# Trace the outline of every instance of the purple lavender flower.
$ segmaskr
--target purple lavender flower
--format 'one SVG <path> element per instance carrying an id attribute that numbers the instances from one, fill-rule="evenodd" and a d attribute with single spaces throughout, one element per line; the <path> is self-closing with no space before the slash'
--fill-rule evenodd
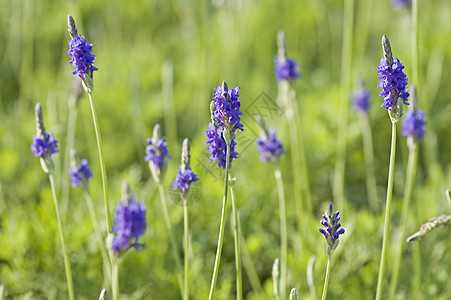
<path id="1" fill-rule="evenodd" d="M 319 223 L 325 227 L 318 230 L 325 236 L 327 246 L 326 251 L 329 256 L 334 250 L 335 250 L 339 243 L 339 235 L 344 234 L 345 230 L 341 228 L 341 224 L 339 222 L 340 218 L 339 211 L 333 212 L 333 206 L 330 202 L 328 209 L 323 216 L 323 220 Z"/>
<path id="2" fill-rule="evenodd" d="M 45 131 L 44 136 L 38 136 L 34 135 L 33 138 L 33 142 L 31 146 L 31 151 L 33 151 L 33 155 L 37 157 L 40 157 L 44 159 L 49 157 L 53 154 L 57 153 L 59 151 L 58 148 L 57 141 L 52 134 L 46 133 Z"/>
<path id="3" fill-rule="evenodd" d="M 143 235 L 146 229 L 146 208 L 144 203 L 142 200 L 137 203 L 135 195 L 129 195 L 125 201 L 119 202 L 114 221 L 113 232 L 115 236 L 112 243 L 112 248 L 115 253 L 119 255 L 133 247 L 137 250 L 145 245 L 138 243 L 138 239 Z"/>
<path id="4" fill-rule="evenodd" d="M 391 67 L 385 58 L 381 58 L 380 63 L 377 69 L 379 76 L 380 81 L 378 84 L 378 88 L 383 88 L 382 92 L 380 93 L 380 97 L 384 97 L 384 102 L 381 106 L 389 110 L 391 110 L 393 106 L 397 106 L 396 105 L 398 98 L 402 98 L 404 105 L 409 105 L 408 100 L 409 93 L 407 93 L 407 87 L 408 79 L 406 75 L 403 71 L 404 67 L 400 61 L 396 57 L 393 61 Z"/>
<path id="5" fill-rule="evenodd" d="M 391 0 L 392 7 L 397 10 L 401 9 L 402 8 L 408 6 L 409 8 L 411 4 L 411 0 Z"/>
<path id="6" fill-rule="evenodd" d="M 195 182 L 199 180 L 198 176 L 190 169 L 186 169 L 182 170 L 178 170 L 175 182 L 172 183 L 173 189 L 174 191 L 178 189 L 181 193 L 183 193 L 188 190 L 189 190 L 191 183 Z"/>
<path id="7" fill-rule="evenodd" d="M 165 166 L 166 160 L 170 158 L 168 155 L 168 148 L 167 144 L 166 139 L 167 138 L 163 137 L 157 140 L 155 140 L 150 138 L 146 139 L 149 144 L 150 145 L 146 147 L 146 152 L 145 161 L 148 161 L 153 163 L 158 169 L 162 169 Z"/>
<path id="8" fill-rule="evenodd" d="M 240 102 L 238 101 L 240 86 L 230 90 L 224 81 L 223 85 L 216 88 L 213 96 L 213 100 L 211 106 L 211 115 L 212 121 L 209 125 L 209 129 L 206 131 L 207 141 L 209 145 L 208 149 L 211 161 L 218 160 L 218 166 L 225 169 L 226 163 L 226 158 L 227 144 L 226 139 L 230 140 L 230 163 L 234 157 L 236 159 L 238 154 L 235 150 L 236 142 L 234 141 L 236 129 L 243 130 L 243 125 L 240 119 L 241 112 L 240 111 Z"/>
<path id="9" fill-rule="evenodd" d="M 257 153 L 261 154 L 260 160 L 263 162 L 266 161 L 275 162 L 279 159 L 281 155 L 285 153 L 285 152 L 281 143 L 276 136 L 276 132 L 274 128 L 270 128 L 268 134 L 261 134 L 257 139 L 257 144 L 259 148 Z"/>
<path id="10" fill-rule="evenodd" d="M 289 59 L 282 59 L 278 56 L 277 55 L 274 59 L 275 65 L 275 73 L 278 81 L 289 80 L 293 80 L 299 78 L 300 78 L 300 74 L 299 69 L 295 60 L 291 58 Z"/>
<path id="11" fill-rule="evenodd" d="M 99 70 L 93 64 L 96 56 L 92 54 L 92 44 L 87 43 L 85 37 L 76 36 L 68 42 L 70 47 L 67 53 L 71 59 L 69 63 L 77 69 L 73 72 L 74 76 L 78 76 L 83 80 L 85 80 L 85 74 L 88 74 L 92 79 L 92 72 Z"/>
<path id="12" fill-rule="evenodd" d="M 413 136 L 418 138 L 422 138 L 423 137 L 425 133 L 424 126 L 426 125 L 425 116 L 425 112 L 419 109 L 414 109 L 416 110 L 408 110 L 405 115 L 405 117 L 402 123 L 402 134 L 405 136 Z"/>
<path id="13" fill-rule="evenodd" d="M 368 112 L 370 105 L 370 94 L 369 92 L 366 88 L 362 87 L 360 89 L 352 93 L 351 98 L 353 106 L 356 110 L 362 113 L 368 113 Z"/>
<path id="14" fill-rule="evenodd" d="M 85 182 L 89 182 L 88 181 L 93 175 L 91 172 L 90 167 L 87 160 L 83 159 L 79 165 L 75 168 L 72 168 L 69 170 L 70 174 L 71 181 L 70 185 L 71 187 L 80 186 Z"/>

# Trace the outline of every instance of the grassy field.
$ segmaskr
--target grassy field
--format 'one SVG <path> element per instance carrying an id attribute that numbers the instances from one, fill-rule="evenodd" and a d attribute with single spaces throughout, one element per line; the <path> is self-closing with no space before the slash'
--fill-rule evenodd
<path id="1" fill-rule="evenodd" d="M 48 179 L 30 150 L 35 132 L 34 106 L 38 101 L 42 104 L 46 126 L 59 142 L 60 153 L 54 155 L 56 183 L 69 257 L 73 274 L 76 299 L 95 299 L 108 284 L 103 274 L 101 257 L 84 197 L 80 189 L 69 189 L 66 157 L 70 98 L 79 79 L 73 77 L 68 55 L 67 14 L 74 16 L 80 33 L 91 43 L 96 56 L 93 93 L 102 135 L 112 214 L 121 198 L 122 182 L 129 181 L 132 190 L 147 206 L 147 230 L 141 241 L 146 248 L 129 254 L 121 266 L 119 278 L 121 299 L 179 299 L 180 295 L 157 186 L 144 159 L 146 145 L 155 124 L 159 123 L 168 142 L 170 159 L 164 183 L 167 192 L 179 166 L 182 141 L 187 136 L 191 141 L 191 168 L 199 175 L 197 202 L 190 206 L 190 290 L 192 299 L 208 299 L 221 213 L 224 171 L 209 159 L 205 135 L 210 119 L 209 107 L 214 88 L 224 80 L 232 87 L 239 86 L 244 131 L 237 133 L 239 159 L 233 160 L 232 177 L 237 177 L 234 188 L 241 224 L 244 299 L 269 299 L 273 298 L 272 264 L 280 254 L 279 206 L 273 165 L 259 162 L 255 142 L 258 132 L 253 116 L 260 113 L 270 127 L 275 127 L 287 153 L 280 159 L 288 214 L 288 290 L 296 287 L 301 299 L 318 299 L 322 291 L 327 258 L 324 237 L 319 232 L 321 216 L 331 201 L 340 212 L 342 226 L 347 230 L 333 256 L 328 294 L 329 299 L 371 299 L 375 297 L 382 243 L 390 148 L 391 122 L 379 96 L 377 67 L 382 56 L 381 35 L 389 36 L 394 56 L 402 61 L 410 84 L 417 76 L 418 106 L 426 112 L 426 133 L 419 145 L 418 165 L 407 222 L 406 235 L 414 233 L 431 217 L 451 213 L 444 192 L 451 187 L 451 75 L 451 6 L 445 1 L 418 1 L 418 57 L 414 56 L 412 8 L 395 10 L 388 0 L 353 1 L 309 0 L 300 1 L 250 0 L 94 1 L 2 0 L 0 6 L 0 277 L 4 299 L 67 299 L 66 282 L 52 195 Z M 433 230 L 424 240 L 404 244 L 396 299 L 451 299 L 451 242 L 448 226 Z M 281 29 L 285 32 L 289 56 L 297 60 L 302 77 L 293 84 L 296 94 L 297 133 L 302 142 L 304 155 L 294 151 L 284 109 L 277 101 L 278 85 L 274 72 L 274 58 L 277 54 L 276 35 Z M 75 147 L 80 157 L 89 159 L 94 176 L 90 182 L 90 190 L 104 236 L 107 231 L 98 153 L 88 97 L 84 93 L 76 108 Z M 382 298 L 387 300 L 397 243 L 402 240 L 400 219 L 409 151 L 399 125 L 387 259 Z M 359 115 L 351 107 L 349 95 L 358 85 L 362 79 L 370 92 L 372 104 L 369 113 L 375 157 L 375 175 L 377 186 L 377 209 L 370 209 L 367 193 L 365 164 Z M 215 299 L 235 299 L 235 269 L 233 236 L 229 206 L 222 257 Z M 168 201 L 173 232 L 179 244 L 179 255 L 183 260 L 183 207 Z M 344 151 L 343 199 L 334 192 L 334 176 L 340 151 Z M 301 178 L 292 160 L 304 162 L 308 172 Z M 297 183 L 308 177 L 308 189 L 302 191 Z M 308 275 L 309 260 L 314 256 L 315 260 Z M 418 76 L 413 73 L 418 58 Z"/>

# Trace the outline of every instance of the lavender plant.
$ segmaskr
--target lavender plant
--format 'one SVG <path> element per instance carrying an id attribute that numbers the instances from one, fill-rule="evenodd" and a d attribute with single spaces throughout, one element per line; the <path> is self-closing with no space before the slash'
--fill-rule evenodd
<path id="1" fill-rule="evenodd" d="M 385 268 L 385 262 L 387 249 L 392 197 L 394 168 L 396 148 L 396 125 L 403 114 L 403 104 L 408 105 L 408 100 L 407 85 L 408 79 L 403 71 L 404 67 L 397 58 L 393 59 L 390 43 L 387 37 L 383 34 L 382 41 L 383 56 L 377 69 L 380 81 L 378 87 L 383 89 L 380 95 L 384 100 L 382 107 L 387 109 L 389 115 L 392 123 L 392 133 L 389 172 L 387 190 L 386 206 L 384 227 L 384 231 L 380 264 L 377 287 L 376 300 L 381 299 L 382 295 L 382 287 Z"/>
<path id="2" fill-rule="evenodd" d="M 268 129 L 263 119 L 257 115 L 256 120 L 260 127 L 260 134 L 257 139 L 258 151 L 261 156 L 260 160 L 263 162 L 267 161 L 272 163 L 274 167 L 274 173 L 277 183 L 279 202 L 280 220 L 281 252 L 280 257 L 281 265 L 280 280 L 279 282 L 280 286 L 279 291 L 281 299 L 285 299 L 286 292 L 287 262 L 287 253 L 288 249 L 287 242 L 287 226 L 286 209 L 283 182 L 279 164 L 281 155 L 285 153 L 281 142 L 277 139 L 275 130 L 274 128 Z"/>
<path id="3" fill-rule="evenodd" d="M 71 268 L 68 256 L 65 242 L 63 226 L 61 218 L 53 175 L 54 165 L 52 158 L 52 155 L 58 152 L 58 142 L 51 133 L 46 132 L 44 124 L 42 109 L 40 103 L 37 103 L 35 107 L 36 133 L 33 137 L 33 142 L 31 146 L 31 151 L 33 151 L 33 155 L 40 158 L 41 166 L 44 172 L 48 175 L 51 187 L 56 215 L 57 219 L 58 229 L 64 261 L 68 294 L 70 300 L 74 300 L 74 293 Z"/>
<path id="4" fill-rule="evenodd" d="M 138 250 L 145 246 L 139 242 L 139 238 L 143 235 L 146 230 L 147 225 L 146 220 L 146 208 L 144 203 L 141 199 L 138 203 L 135 195 L 131 194 L 129 185 L 125 182 L 123 192 L 123 201 L 119 201 L 115 216 L 113 230 L 113 238 L 111 242 L 111 248 L 113 260 L 112 265 L 112 286 L 113 300 L 119 299 L 119 285 L 118 278 L 119 266 L 125 253 L 134 248 Z"/>
<path id="5" fill-rule="evenodd" d="M 230 90 L 224 80 L 222 84 L 216 88 L 210 105 L 211 117 L 211 123 L 209 123 L 209 128 L 206 132 L 209 153 L 211 161 L 218 161 L 218 166 L 225 169 L 224 192 L 219 233 L 215 262 L 209 296 L 209 300 L 213 299 L 218 274 L 223 242 L 225 223 L 226 208 L 228 195 L 229 181 L 229 174 L 232 160 L 239 154 L 235 151 L 236 144 L 234 140 L 236 130 L 243 130 L 243 125 L 240 118 L 242 114 L 240 110 L 239 94 L 240 86 Z M 237 277 L 236 283 L 237 285 L 237 299 L 241 299 L 241 264 L 240 257 L 239 236 L 235 240 L 235 253 Z M 236 218 L 237 214 L 234 214 L 235 220 L 235 225 L 240 224 Z M 231 208 L 235 211 L 235 207 Z"/>
<path id="6" fill-rule="evenodd" d="M 174 191 L 178 189 L 183 202 L 184 212 L 184 251 L 185 249 L 184 258 L 185 258 L 184 265 L 185 276 L 184 277 L 184 295 L 183 299 L 188 300 L 189 298 L 189 286 L 188 282 L 189 264 L 189 250 L 188 209 L 188 203 L 190 187 L 192 183 L 199 180 L 198 176 L 191 170 L 190 165 L 190 143 L 187 137 L 183 140 L 182 153 L 182 162 L 180 168 L 177 172 L 176 180 L 172 184 Z"/>
<path id="7" fill-rule="evenodd" d="M 332 254 L 339 244 L 339 236 L 345 233 L 345 230 L 341 226 L 340 220 L 339 211 L 333 212 L 333 207 L 332 203 L 330 203 L 320 223 L 325 227 L 318 230 L 325 236 L 326 240 L 326 252 L 328 256 L 324 286 L 322 296 L 322 300 L 326 299 L 327 292 L 329 280 L 330 270 L 330 262 Z"/>
<path id="8" fill-rule="evenodd" d="M 71 38 L 69 42 L 70 49 L 66 52 L 71 59 L 69 63 L 77 69 L 73 71 L 73 75 L 80 78 L 84 88 L 89 97 L 95 132 L 97 141 L 103 188 L 106 214 L 106 220 L 108 232 L 111 232 L 110 207 L 109 202 L 107 180 L 106 169 L 103 157 L 103 149 L 100 130 L 95 108 L 92 98 L 92 93 L 94 88 L 93 77 L 93 72 L 99 69 L 93 65 L 96 56 L 92 54 L 92 44 L 88 44 L 84 36 L 80 37 L 74 20 L 72 16 L 68 14 L 68 31 Z"/>

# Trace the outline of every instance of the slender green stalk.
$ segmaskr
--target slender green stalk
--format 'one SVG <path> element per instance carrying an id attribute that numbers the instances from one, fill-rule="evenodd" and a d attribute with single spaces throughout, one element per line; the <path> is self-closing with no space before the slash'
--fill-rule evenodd
<path id="1" fill-rule="evenodd" d="M 161 203 L 166 226 L 169 234 L 170 239 L 173 258 L 176 265 L 176 274 L 180 290 L 181 297 L 184 295 L 183 288 L 183 281 L 181 271 L 182 267 L 180 258 L 177 253 L 178 249 L 178 245 L 172 230 L 172 228 L 170 220 L 166 203 L 166 199 L 163 184 L 159 181 L 158 186 L 160 195 Z"/>
<path id="2" fill-rule="evenodd" d="M 320 299 L 325 300 L 326 298 L 328 287 L 329 280 L 330 268 L 330 263 L 331 255 L 328 255 L 326 270 L 325 280 L 323 289 L 322 298 Z"/>
<path id="3" fill-rule="evenodd" d="M 246 247 L 245 238 L 240 234 L 241 241 L 240 245 L 242 250 L 243 258 L 242 263 L 243 261 L 243 267 L 249 281 L 251 288 L 253 291 L 258 293 L 263 291 L 263 288 L 257 272 L 251 257 Z"/>
<path id="4" fill-rule="evenodd" d="M 360 118 L 362 130 L 362 135 L 364 151 L 366 170 L 366 182 L 368 193 L 368 201 L 370 206 L 373 211 L 377 211 L 378 207 L 378 201 L 376 181 L 375 175 L 374 158 L 374 153 L 372 139 L 372 134 L 368 114 L 360 114 Z"/>
<path id="5" fill-rule="evenodd" d="M 341 88 L 339 109 L 338 116 L 338 128 L 336 145 L 337 151 L 337 155 L 335 165 L 333 192 L 334 198 L 338 206 L 345 210 L 344 199 L 345 201 L 344 188 L 345 167 L 346 151 L 347 128 L 349 104 L 349 96 L 351 77 L 352 63 L 351 65 L 352 51 L 353 25 L 354 19 L 354 0 L 344 0 L 343 25 L 343 37 L 342 46 L 341 69 Z"/>
<path id="6" fill-rule="evenodd" d="M 184 299 L 187 300 L 189 299 L 189 286 L 188 282 L 189 260 L 189 231 L 188 224 L 189 226 L 188 219 L 188 209 L 187 200 L 183 200 L 184 210 L 184 241 L 185 245 L 184 250 L 185 248 L 184 263 L 184 270 L 185 274 L 184 279 Z"/>
<path id="7" fill-rule="evenodd" d="M 242 298 L 242 274 L 240 248 L 240 235 L 239 220 L 232 186 L 230 186 L 230 192 L 232 205 L 233 221 L 234 219 L 233 230 L 234 235 L 235 253 L 236 278 L 236 299 L 241 300 Z"/>
<path id="8" fill-rule="evenodd" d="M 210 289 L 209 300 L 212 300 L 214 295 L 215 287 L 219 270 L 219 267 L 222 250 L 224 232 L 225 224 L 226 212 L 228 185 L 229 170 L 230 160 L 230 142 L 227 143 L 226 160 L 225 176 L 224 183 L 225 181 L 224 188 L 224 194 L 222 207 L 221 220 L 219 232 L 218 242 L 214 268 L 213 272 L 211 285 Z"/>
<path id="9" fill-rule="evenodd" d="M 394 167 L 395 163 L 396 143 L 396 122 L 392 122 L 392 133 L 391 146 L 390 157 L 389 170 L 387 191 L 386 206 L 383 241 L 382 249 L 378 279 L 377 288 L 376 299 L 380 300 L 382 296 L 382 290 L 383 280 L 385 268 L 385 262 L 387 249 L 391 209 L 392 193 L 393 187 Z"/>
<path id="10" fill-rule="evenodd" d="M 61 244 L 62 249 L 65 268 L 67 285 L 68 293 L 70 300 L 74 300 L 74 292 L 73 285 L 71 268 L 67 253 L 64 236 L 63 227 L 60 214 L 56 192 L 54 180 L 52 173 L 49 173 L 49 179 L 53 196 L 54 204 L 57 218 L 58 228 Z"/>
<path id="11" fill-rule="evenodd" d="M 100 230 L 100 226 L 98 221 L 96 215 L 92 199 L 86 188 L 83 191 L 91 218 L 93 225 L 95 234 L 97 241 L 101 254 L 104 265 L 104 273 L 107 283 L 111 282 L 111 263 L 107 251 L 106 246 L 102 237 L 102 234 Z"/>
<path id="12" fill-rule="evenodd" d="M 402 205 L 401 226 L 401 230 L 399 239 L 397 247 L 397 251 L 394 262 L 392 279 L 390 288 L 389 299 L 394 299 L 398 282 L 403 249 L 405 241 L 405 234 L 407 221 L 409 208 L 409 204 L 412 193 L 413 187 L 413 183 L 416 173 L 418 153 L 418 148 L 414 146 L 410 147 L 407 170 L 407 177 L 405 185 L 404 194 Z"/>
<path id="13" fill-rule="evenodd" d="M 103 186 L 104 198 L 106 214 L 106 220 L 108 232 L 109 234 L 111 231 L 111 225 L 110 210 L 108 192 L 107 179 L 106 170 L 103 157 L 103 152 L 102 141 L 98 121 L 91 93 L 88 93 L 92 114 L 93 120 L 96 136 L 98 148 L 99 158 L 101 170 L 102 182 Z"/>
<path id="14" fill-rule="evenodd" d="M 113 300 L 118 300 L 119 298 L 119 280 L 118 276 L 119 270 L 119 266 L 120 262 L 114 261 L 113 260 L 112 267 L 112 288 Z"/>
<path id="15" fill-rule="evenodd" d="M 281 262 L 280 287 L 279 289 L 280 295 L 280 299 L 286 299 L 286 287 L 287 265 L 287 229 L 286 210 L 284 192 L 283 183 L 280 168 L 277 166 L 275 169 L 275 176 L 277 183 L 278 195 L 279 199 L 280 221 L 281 250 L 281 256 L 280 254 Z"/>

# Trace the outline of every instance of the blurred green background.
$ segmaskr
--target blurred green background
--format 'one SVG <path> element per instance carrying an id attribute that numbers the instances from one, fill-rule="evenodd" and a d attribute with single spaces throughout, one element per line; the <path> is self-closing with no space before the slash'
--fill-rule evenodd
<path id="1" fill-rule="evenodd" d="M 322 0 L 298 1 L 255 0 L 143 1 L 100 0 L 96 1 L 1 0 L 0 7 L 0 280 L 6 299 L 62 299 L 66 298 L 65 277 L 49 181 L 30 149 L 35 128 L 34 107 L 38 101 L 42 104 L 47 129 L 59 140 L 60 153 L 55 156 L 58 192 L 64 191 L 64 159 L 70 96 L 77 78 L 73 78 L 68 56 L 67 14 L 73 15 L 81 34 L 92 44 L 99 71 L 94 73 L 94 99 L 102 133 L 112 209 L 116 208 L 123 181 L 129 181 L 132 191 L 147 204 L 148 229 L 142 240 L 146 249 L 129 255 L 120 270 L 121 299 L 179 299 L 179 295 L 168 235 L 160 209 L 159 195 L 144 158 L 147 137 L 151 136 L 154 124 L 160 123 L 168 141 L 171 158 L 165 182 L 168 191 L 180 162 L 180 148 L 184 136 L 192 140 L 192 168 L 201 178 L 202 196 L 190 209 L 191 250 L 191 289 L 193 299 L 207 299 L 214 262 L 222 201 L 223 173 L 208 158 L 205 131 L 210 120 L 209 105 L 213 89 L 225 80 L 231 88 L 239 85 L 245 131 L 238 136 L 239 159 L 235 160 L 232 169 L 243 237 L 244 295 L 246 299 L 270 299 L 272 295 L 271 269 L 274 259 L 279 256 L 279 221 L 277 192 L 271 164 L 258 162 L 252 113 L 264 103 L 276 103 L 277 91 L 273 59 L 277 53 L 276 36 L 279 30 L 285 31 L 289 56 L 297 60 L 302 76 L 295 84 L 310 185 L 312 211 L 295 211 L 288 127 L 281 111 L 261 111 L 268 125 L 277 129 L 287 151 L 281 162 L 288 208 L 289 228 L 288 285 L 297 288 L 301 299 L 312 299 L 306 276 L 308 260 L 314 255 L 313 277 L 316 297 L 321 294 L 326 264 L 325 241 L 318 231 L 320 219 L 329 202 L 333 201 L 332 190 L 340 93 L 351 92 L 340 86 L 344 11 L 343 1 Z M 362 78 L 371 93 L 370 118 L 373 134 L 379 202 L 379 211 L 373 212 L 368 207 L 361 131 L 357 114 L 349 106 L 345 177 L 346 210 L 338 207 L 346 233 L 333 257 L 328 297 L 341 299 L 371 299 L 375 294 L 382 240 L 390 141 L 390 121 L 379 97 L 377 66 L 382 55 L 380 40 L 385 33 L 390 39 L 394 55 L 402 61 L 409 79 L 412 74 L 412 30 L 410 9 L 393 10 L 389 0 L 355 1 L 353 29 L 351 88 Z M 451 75 L 451 7 L 447 1 L 419 1 L 419 107 L 427 112 L 426 137 L 421 141 L 418 172 L 407 227 L 408 235 L 431 217 L 451 212 L 444 191 L 451 186 L 451 89 L 448 79 Z M 439 228 L 419 242 L 405 245 L 397 299 L 450 299 L 451 247 L 449 228 Z M 77 299 L 97 299 L 104 282 L 100 256 L 82 191 L 73 189 L 67 202 L 60 196 Z M 78 106 L 75 146 L 80 156 L 90 161 L 94 177 L 91 181 L 91 190 L 99 220 L 104 224 L 103 196 L 96 144 L 88 98 L 84 95 Z M 405 137 L 399 135 L 387 267 L 384 285 L 384 296 L 388 292 L 395 243 L 399 238 L 399 221 L 408 153 Z M 233 299 L 235 286 L 233 238 L 228 217 L 216 299 Z M 170 215 L 180 247 L 183 234 L 183 208 L 170 204 Z"/>

